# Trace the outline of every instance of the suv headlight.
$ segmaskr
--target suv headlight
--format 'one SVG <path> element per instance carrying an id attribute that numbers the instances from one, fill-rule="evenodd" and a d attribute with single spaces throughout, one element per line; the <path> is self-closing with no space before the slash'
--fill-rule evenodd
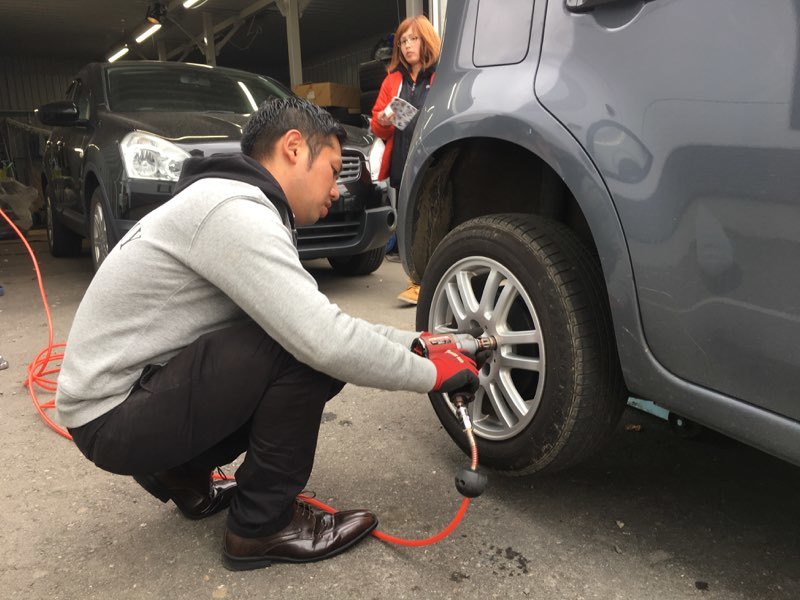
<path id="1" fill-rule="evenodd" d="M 372 182 L 377 182 L 380 170 L 381 163 L 385 148 L 385 145 L 382 139 L 376 137 L 374 141 L 370 147 L 367 159 L 367 163 Z"/>
<path id="2" fill-rule="evenodd" d="M 149 133 L 133 132 L 126 135 L 120 143 L 120 147 L 127 176 L 133 179 L 142 179 L 172 181 L 178 180 L 184 160 L 191 155 L 176 145 L 162 138 Z"/>

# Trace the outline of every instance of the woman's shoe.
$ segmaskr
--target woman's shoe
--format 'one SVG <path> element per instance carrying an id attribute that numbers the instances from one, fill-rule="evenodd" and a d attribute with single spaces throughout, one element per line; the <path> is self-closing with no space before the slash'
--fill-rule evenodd
<path id="1" fill-rule="evenodd" d="M 397 296 L 398 299 L 409 304 L 416 305 L 418 301 L 419 291 L 420 287 L 418 284 L 411 282 L 406 290 Z"/>

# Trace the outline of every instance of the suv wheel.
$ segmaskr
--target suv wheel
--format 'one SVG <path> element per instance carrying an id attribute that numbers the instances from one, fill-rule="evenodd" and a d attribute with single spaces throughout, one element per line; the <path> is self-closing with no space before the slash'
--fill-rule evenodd
<path id="1" fill-rule="evenodd" d="M 380 267 L 385 257 L 386 250 L 385 245 L 357 255 L 342 257 L 329 257 L 328 260 L 333 269 L 339 274 L 349 276 L 357 276 L 370 274 Z"/>
<path id="2" fill-rule="evenodd" d="M 470 220 L 449 233 L 438 246 L 425 271 L 417 311 L 417 329 L 435 332 L 465 332 L 496 337 L 499 346 L 480 371 L 481 387 L 469 407 L 483 465 L 520 474 L 561 469 L 576 463 L 593 453 L 612 433 L 625 406 L 626 394 L 616 351 L 606 293 L 599 262 L 573 232 L 562 224 L 531 215 L 497 215 Z M 448 433 L 467 453 L 469 445 L 445 395 L 430 394 L 433 407 Z"/>
<path id="3" fill-rule="evenodd" d="M 47 217 L 47 233 L 48 247 L 51 255 L 58 258 L 75 256 L 79 254 L 81 250 L 82 238 L 81 236 L 67 228 L 60 220 L 53 209 L 52 202 L 49 192 L 45 188 L 46 219 Z"/>
<path id="4" fill-rule="evenodd" d="M 94 190 L 91 200 L 90 236 L 93 266 L 96 272 L 102 263 L 108 255 L 115 243 L 110 232 L 103 194 L 99 187 Z"/>

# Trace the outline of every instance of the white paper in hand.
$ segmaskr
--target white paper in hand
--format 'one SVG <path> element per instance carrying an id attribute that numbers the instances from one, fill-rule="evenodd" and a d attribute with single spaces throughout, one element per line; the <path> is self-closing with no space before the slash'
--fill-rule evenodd
<path id="1" fill-rule="evenodd" d="M 394 114 L 394 118 L 393 125 L 400 130 L 404 130 L 416 115 L 418 111 L 415 107 L 406 101 L 398 97 L 394 97 L 389 104 L 389 107 Z"/>

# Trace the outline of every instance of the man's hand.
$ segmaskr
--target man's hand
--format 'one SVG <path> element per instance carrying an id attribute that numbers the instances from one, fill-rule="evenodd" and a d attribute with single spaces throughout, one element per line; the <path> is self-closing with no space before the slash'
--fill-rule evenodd
<path id="1" fill-rule="evenodd" d="M 468 356 L 457 350 L 450 349 L 444 352 L 434 354 L 428 358 L 434 365 L 436 369 L 436 383 L 431 391 L 445 393 L 450 393 L 458 391 L 473 393 L 478 389 L 479 385 L 478 371 L 475 362 Z"/>

